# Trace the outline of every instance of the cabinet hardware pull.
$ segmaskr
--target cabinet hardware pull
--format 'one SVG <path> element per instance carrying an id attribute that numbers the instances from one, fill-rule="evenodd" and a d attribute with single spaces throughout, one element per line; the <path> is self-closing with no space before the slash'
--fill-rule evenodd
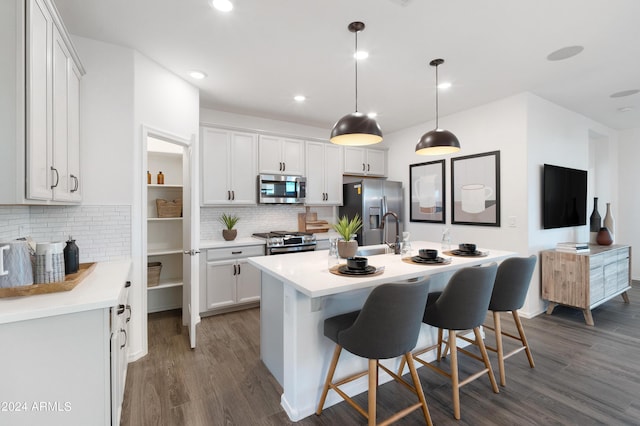
<path id="1" fill-rule="evenodd" d="M 118 316 L 119 315 L 123 314 L 125 310 L 125 306 L 121 304 L 122 305 L 118 305 L 117 312 Z"/>
<path id="2" fill-rule="evenodd" d="M 231 192 L 232 191 L 228 190 L 228 200 L 231 200 Z"/>
<path id="3" fill-rule="evenodd" d="M 234 271 L 233 274 L 234 276 L 237 275 L 237 271 L 235 263 L 233 266 Z"/>
<path id="4" fill-rule="evenodd" d="M 59 180 L 59 174 L 57 170 L 57 169 L 52 166 L 51 165 L 50 169 L 55 172 L 56 180 L 55 179 L 55 184 L 51 185 L 51 189 L 52 189 L 58 186 Z"/>
<path id="5" fill-rule="evenodd" d="M 283 165 L 282 171 L 286 171 L 286 163 L 284 162 L 282 163 Z"/>
<path id="6" fill-rule="evenodd" d="M 242 254 L 242 251 L 232 251 L 231 254 Z"/>
<path id="7" fill-rule="evenodd" d="M 367 171 L 370 171 L 370 164 L 367 164 Z"/>
<path id="8" fill-rule="evenodd" d="M 185 250 L 184 249 L 183 254 L 187 255 L 191 255 L 192 256 L 200 253 L 200 250 L 194 249 L 190 249 L 192 250 Z"/>
<path id="9" fill-rule="evenodd" d="M 362 163 L 363 166 L 362 171 L 364 172 L 366 170 L 366 166 L 365 163 Z"/>
<path id="10" fill-rule="evenodd" d="M 129 311 L 129 314 L 125 321 L 128 323 L 129 322 L 130 322 L 132 314 L 132 310 L 131 305 L 127 304 L 125 309 Z"/>
<path id="11" fill-rule="evenodd" d="M 125 339 L 124 343 L 120 346 L 120 349 L 122 349 L 126 347 L 128 339 L 127 331 L 126 330 L 121 328 L 120 330 L 123 334 L 124 332 Z"/>
<path id="12" fill-rule="evenodd" d="M 284 170 L 282 168 L 282 164 L 284 163 L 280 162 L 279 163 L 279 171 L 280 171 Z"/>
<path id="13" fill-rule="evenodd" d="M 235 191 L 233 190 L 231 192 L 232 194 L 232 198 L 230 199 L 235 200 Z"/>
<path id="14" fill-rule="evenodd" d="M 128 280 L 128 282 L 127 280 L 124 287 L 127 288 L 131 287 L 131 281 Z"/>
<path id="15" fill-rule="evenodd" d="M 71 174 L 70 176 L 74 181 L 74 188 L 70 190 L 71 193 L 75 192 L 78 190 L 79 182 L 78 178 L 75 175 Z"/>

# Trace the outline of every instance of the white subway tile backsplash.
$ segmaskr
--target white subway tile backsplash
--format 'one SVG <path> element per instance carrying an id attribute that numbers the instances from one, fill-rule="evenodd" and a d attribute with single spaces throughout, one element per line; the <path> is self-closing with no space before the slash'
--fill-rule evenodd
<path id="1" fill-rule="evenodd" d="M 91 262 L 115 260 L 131 257 L 131 206 L 0 206 L 0 239 L 14 239 L 20 237 L 31 236 L 35 242 L 54 241 L 67 241 L 69 234 L 75 239 L 80 251 L 80 262 Z"/>

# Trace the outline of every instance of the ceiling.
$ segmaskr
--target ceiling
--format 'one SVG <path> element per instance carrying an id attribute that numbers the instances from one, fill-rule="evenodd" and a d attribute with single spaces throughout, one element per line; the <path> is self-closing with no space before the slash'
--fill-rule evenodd
<path id="1" fill-rule="evenodd" d="M 428 64 L 432 58 L 445 58 L 445 63 L 438 68 L 440 81 L 450 81 L 454 86 L 440 93 L 441 126 L 447 128 L 445 116 L 524 91 L 528 91 L 615 129 L 640 128 L 640 93 L 624 97 L 610 97 L 617 92 L 640 89 L 640 1 L 632 0 L 323 0 L 235 0 L 235 10 L 226 14 L 213 10 L 205 0 L 54 0 L 70 33 L 133 48 L 200 88 L 200 106 L 327 128 L 327 133 L 338 118 L 354 110 L 354 35 L 346 29 L 349 23 L 360 19 L 367 27 L 358 37 L 359 48 L 369 51 L 370 57 L 358 64 L 358 100 L 360 112 L 376 111 L 383 132 L 390 132 L 435 119 L 435 72 Z M 546 56 L 561 47 L 583 45 L 583 53 L 562 61 L 548 61 Z M 187 75 L 193 69 L 204 71 L 209 77 L 198 82 Z M 303 94 L 308 98 L 303 104 L 292 100 L 295 94 Z"/>

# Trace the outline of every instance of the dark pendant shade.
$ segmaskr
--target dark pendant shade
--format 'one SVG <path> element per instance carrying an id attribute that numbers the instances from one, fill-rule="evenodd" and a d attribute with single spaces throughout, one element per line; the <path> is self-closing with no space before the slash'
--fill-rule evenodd
<path id="1" fill-rule="evenodd" d="M 381 128 L 375 120 L 360 112 L 354 112 L 344 116 L 336 122 L 331 132 L 330 141 L 335 144 L 342 145 L 352 145 L 350 146 L 377 144 L 383 140 Z"/>
<path id="2" fill-rule="evenodd" d="M 460 144 L 456 136 L 450 131 L 443 129 L 434 129 L 424 134 L 420 139 L 415 149 L 416 154 L 423 155 L 441 155 L 453 153 L 460 150 Z"/>

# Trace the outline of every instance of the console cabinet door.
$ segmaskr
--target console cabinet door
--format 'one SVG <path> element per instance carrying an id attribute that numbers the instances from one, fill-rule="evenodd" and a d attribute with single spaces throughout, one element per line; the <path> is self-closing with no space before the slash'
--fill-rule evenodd
<path id="1" fill-rule="evenodd" d="M 236 275 L 237 281 L 236 286 L 237 302 L 240 303 L 256 301 L 260 300 L 261 292 L 261 275 L 259 269 L 251 265 L 245 260 L 239 260 L 237 263 L 239 273 Z"/>
<path id="2" fill-rule="evenodd" d="M 206 295 L 207 304 L 206 306 L 207 310 L 228 306 L 235 304 L 236 296 L 236 275 L 237 267 L 235 259 L 227 261 L 207 262 L 206 284 L 207 288 Z"/>

